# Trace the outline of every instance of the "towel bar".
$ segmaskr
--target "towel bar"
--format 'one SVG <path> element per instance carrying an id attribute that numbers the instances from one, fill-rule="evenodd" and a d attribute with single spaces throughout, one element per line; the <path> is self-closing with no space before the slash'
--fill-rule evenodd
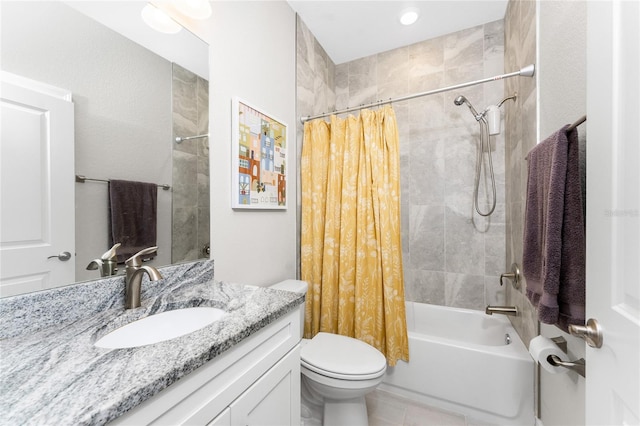
<path id="1" fill-rule="evenodd" d="M 107 179 L 87 178 L 86 176 L 80 175 L 75 175 L 75 181 L 81 183 L 85 183 L 85 181 L 109 182 L 111 181 Z M 171 187 L 170 185 L 166 184 L 158 184 L 157 186 L 165 191 L 170 189 Z"/>

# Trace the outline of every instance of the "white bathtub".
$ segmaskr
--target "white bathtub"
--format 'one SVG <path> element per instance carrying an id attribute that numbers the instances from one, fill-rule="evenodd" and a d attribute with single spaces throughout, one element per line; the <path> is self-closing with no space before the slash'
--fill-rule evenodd
<path id="1" fill-rule="evenodd" d="M 399 361 L 397 365 L 388 369 L 380 389 L 432 406 L 466 415 L 479 422 L 502 425 L 531 425 L 535 424 L 534 407 L 534 362 L 507 318 L 501 315 L 490 316 L 478 311 L 407 302 L 407 324 L 409 332 L 410 363 Z"/>

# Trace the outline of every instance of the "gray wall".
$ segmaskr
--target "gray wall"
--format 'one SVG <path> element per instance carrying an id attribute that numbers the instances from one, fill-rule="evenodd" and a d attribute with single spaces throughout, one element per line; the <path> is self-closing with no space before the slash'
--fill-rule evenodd
<path id="1" fill-rule="evenodd" d="M 565 125 L 575 122 L 578 118 L 586 114 L 586 56 L 587 2 L 541 1 L 539 5 L 539 70 L 538 85 L 540 108 L 539 124 L 541 140 Z M 577 374 L 553 375 L 541 369 L 540 374 L 540 417 L 545 426 L 585 425 L 585 379 Z M 569 347 L 568 356 L 571 360 L 585 358 L 585 341 L 564 333 L 555 326 L 541 325 L 540 333 L 548 338 L 562 335 L 568 342 Z M 586 137 L 586 123 L 577 128 L 583 148 Z"/>
<path id="2" fill-rule="evenodd" d="M 165 60 L 59 2 L 2 2 L 2 69 L 7 71 L 71 91 L 75 108 L 75 173 L 95 178 L 110 178 L 171 184 L 171 64 Z M 84 184 L 76 184 L 76 280 L 97 278 L 96 271 L 86 271 L 85 267 L 91 259 L 98 257 L 109 248 L 108 237 L 107 184 L 89 181 Z M 170 264 L 171 246 L 171 192 L 158 190 L 158 255 L 152 262 L 157 265 Z"/>
<path id="3" fill-rule="evenodd" d="M 498 276 L 504 271 L 505 246 L 504 163 L 504 135 L 492 137 L 493 153 L 498 198 L 496 212 L 487 220 L 474 213 L 472 208 L 476 145 L 479 137 L 479 126 L 467 108 L 454 106 L 453 100 L 459 93 L 465 95 L 479 111 L 501 100 L 504 92 L 502 83 L 493 83 L 394 104 L 400 133 L 401 163 L 403 256 L 407 300 L 483 310 L 486 304 L 504 303 L 504 288 L 499 286 Z M 393 98 L 503 73 L 503 21 L 498 21 L 343 64 L 334 65 L 304 24 L 298 20 L 298 111 L 300 115 L 308 115 L 389 98 Z M 297 142 L 301 145 L 301 133 L 299 129 Z"/>
<path id="4" fill-rule="evenodd" d="M 532 78 L 515 78 L 506 80 L 504 84 L 507 92 L 518 91 L 518 101 L 513 108 L 507 110 L 505 121 L 506 131 L 506 193 L 507 205 L 506 264 L 510 265 L 515 262 L 522 266 L 525 199 L 527 172 L 525 156 L 538 143 L 537 122 L 537 82 L 538 70 L 536 70 L 536 76 Z M 509 2 L 505 18 L 505 70 L 519 69 L 524 66 L 536 63 L 536 1 L 528 1 L 513 0 Z M 526 279 L 518 291 L 507 285 L 507 303 L 518 307 L 522 315 L 510 318 L 526 346 L 538 333 L 537 314 L 525 295 Z"/>
<path id="5" fill-rule="evenodd" d="M 292 159 L 296 152 L 295 133 L 297 120 L 295 108 L 295 14 L 286 2 L 243 1 L 239 2 L 211 2 L 213 13 L 208 21 L 194 22 L 188 27 L 210 45 L 210 92 L 211 232 L 212 256 L 216 263 L 216 279 L 259 285 L 268 285 L 277 281 L 296 277 L 296 199 L 292 196 L 288 197 L 288 210 L 268 211 L 236 211 L 231 209 L 231 116 L 232 97 L 237 96 L 288 124 L 288 154 Z M 295 191 L 298 171 L 296 162 L 290 160 L 287 174 L 288 194 Z"/>

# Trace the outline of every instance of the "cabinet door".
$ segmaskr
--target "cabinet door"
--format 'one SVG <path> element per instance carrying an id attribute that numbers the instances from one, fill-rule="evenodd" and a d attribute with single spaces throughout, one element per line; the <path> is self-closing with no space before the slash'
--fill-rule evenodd
<path id="1" fill-rule="evenodd" d="M 300 425 L 300 347 L 296 346 L 271 369 L 256 381 L 250 388 L 231 404 L 231 425 L 237 425 L 283 426 L 288 425 Z"/>

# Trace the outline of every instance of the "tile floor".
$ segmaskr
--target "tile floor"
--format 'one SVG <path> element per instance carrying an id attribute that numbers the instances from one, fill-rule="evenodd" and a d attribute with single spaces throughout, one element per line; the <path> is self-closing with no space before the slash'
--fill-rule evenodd
<path id="1" fill-rule="evenodd" d="M 475 426 L 481 424 L 460 414 L 444 411 L 417 403 L 403 398 L 394 394 L 380 390 L 376 390 L 366 396 L 369 422 L 369 426 Z M 313 411 L 310 418 L 303 419 L 303 426 L 321 426 L 320 413 Z"/>

